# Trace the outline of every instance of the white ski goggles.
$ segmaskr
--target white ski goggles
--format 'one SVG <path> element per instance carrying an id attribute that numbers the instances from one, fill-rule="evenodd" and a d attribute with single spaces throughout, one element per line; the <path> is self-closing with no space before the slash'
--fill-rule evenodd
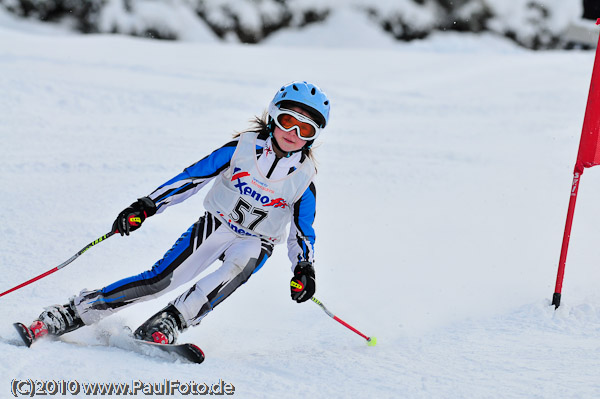
<path id="1" fill-rule="evenodd" d="M 317 123 L 308 117 L 298 112 L 292 110 L 279 108 L 273 104 L 270 104 L 269 109 L 269 114 L 273 119 L 277 126 L 284 131 L 288 132 L 295 129 L 297 136 L 301 139 L 306 141 L 313 140 L 320 134 L 321 128 Z"/>

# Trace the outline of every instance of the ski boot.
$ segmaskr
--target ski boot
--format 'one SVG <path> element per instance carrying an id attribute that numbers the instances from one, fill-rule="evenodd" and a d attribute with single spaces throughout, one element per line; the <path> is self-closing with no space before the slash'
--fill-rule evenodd
<path id="1" fill-rule="evenodd" d="M 84 325 L 75 308 L 72 299 L 66 305 L 55 305 L 45 308 L 38 318 L 28 327 L 21 323 L 15 323 L 14 325 L 22 339 L 28 347 L 36 340 L 44 336 L 49 335 L 59 336 L 77 329 Z"/>
<path id="2" fill-rule="evenodd" d="M 169 305 L 144 322 L 134 333 L 134 337 L 140 340 L 163 344 L 173 344 L 175 343 L 180 332 L 184 331 L 186 327 L 186 324 L 182 314 L 176 309 L 174 305 Z"/>

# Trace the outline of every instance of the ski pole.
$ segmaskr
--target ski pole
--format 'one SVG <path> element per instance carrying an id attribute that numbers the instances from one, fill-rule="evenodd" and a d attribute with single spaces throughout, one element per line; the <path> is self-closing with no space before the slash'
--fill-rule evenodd
<path id="1" fill-rule="evenodd" d="M 367 345 L 371 346 L 375 346 L 377 342 L 376 336 L 369 337 L 359 331 L 347 323 L 336 316 L 332 313 L 325 307 L 323 303 L 313 296 L 311 299 L 313 302 L 320 306 L 323 311 L 329 316 L 341 324 L 354 332 L 362 337 L 367 340 Z"/>
<path id="2" fill-rule="evenodd" d="M 23 283 L 4 292 L 0 293 L 0 297 L 17 290 L 32 283 L 49 275 L 57 271 L 66 266 L 72 262 L 91 247 L 101 242 L 115 234 L 115 232 L 111 232 L 106 234 L 92 242 L 87 245 L 66 261 L 62 263 L 56 267 L 46 272 Z"/>

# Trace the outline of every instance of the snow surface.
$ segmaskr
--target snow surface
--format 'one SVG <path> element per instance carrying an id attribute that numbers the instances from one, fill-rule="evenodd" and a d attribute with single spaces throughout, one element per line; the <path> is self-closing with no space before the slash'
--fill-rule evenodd
<path id="1" fill-rule="evenodd" d="M 181 291 L 127 309 L 97 324 L 27 349 L 20 346 L 11 322 L 30 322 L 47 305 L 63 302 L 82 288 L 97 288 L 150 267 L 202 213 L 202 193 L 152 219 L 130 237 L 114 237 L 89 250 L 67 268 L 0 299 L 4 322 L 0 324 L 0 397 L 9 397 L 12 379 L 75 380 L 82 382 L 160 382 L 165 379 L 213 383 L 221 379 L 235 386 L 235 398 L 335 397 L 354 398 L 591 398 L 600 396 L 600 267 L 600 211 L 600 169 L 587 170 L 582 179 L 565 278 L 562 306 L 555 312 L 550 303 L 594 54 L 590 52 L 528 52 L 487 36 L 438 36 L 414 45 L 330 48 L 287 47 L 284 39 L 266 46 L 158 42 L 119 36 L 24 34 L 23 29 L 0 28 L 0 199 L 1 292 L 61 263 L 89 242 L 108 232 L 117 212 L 226 141 L 234 130 L 243 130 L 252 115 L 261 113 L 280 84 L 296 79 L 312 80 L 326 90 L 332 101 L 331 123 L 318 146 L 317 296 L 334 313 L 367 334 L 378 337 L 378 346 L 368 348 L 362 339 L 332 320 L 311 302 L 299 305 L 289 300 L 289 261 L 281 245 L 263 269 L 181 340 L 200 344 L 208 356 L 203 366 L 153 359 L 105 344 L 105 334 L 126 325 L 134 328 Z"/>

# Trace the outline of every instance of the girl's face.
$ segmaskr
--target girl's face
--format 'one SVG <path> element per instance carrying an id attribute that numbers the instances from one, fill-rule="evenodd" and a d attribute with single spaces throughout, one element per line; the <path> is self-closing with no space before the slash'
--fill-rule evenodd
<path id="1" fill-rule="evenodd" d="M 300 150 L 306 143 L 306 141 L 301 139 L 298 137 L 296 129 L 292 129 L 291 131 L 287 132 L 281 129 L 276 125 L 273 134 L 275 139 L 283 151 L 287 152 L 291 152 Z M 286 108 L 294 111 L 306 116 L 310 118 L 310 115 L 306 111 L 299 107 L 293 106 Z"/>

